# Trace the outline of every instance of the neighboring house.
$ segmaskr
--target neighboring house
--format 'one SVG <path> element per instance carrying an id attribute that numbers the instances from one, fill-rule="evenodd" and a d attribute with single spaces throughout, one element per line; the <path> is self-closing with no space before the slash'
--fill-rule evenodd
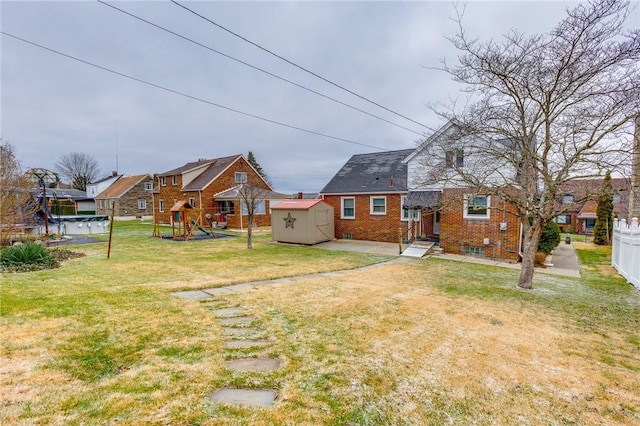
<path id="1" fill-rule="evenodd" d="M 320 192 L 320 198 L 334 208 L 335 237 L 339 238 L 389 242 L 397 242 L 399 227 L 404 235 L 408 235 L 410 225 L 408 216 L 401 206 L 407 193 L 407 168 L 403 161 L 413 150 L 404 150 L 353 155 Z"/>
<path id="2" fill-rule="evenodd" d="M 110 186 L 118 180 L 118 179 L 123 176 L 114 171 L 111 176 L 106 177 L 98 181 L 87 184 L 87 197 L 93 199 L 99 194 Z"/>
<path id="3" fill-rule="evenodd" d="M 603 178 L 597 179 L 577 179 L 566 183 L 561 190 L 561 194 L 556 201 L 556 210 L 569 208 L 567 213 L 558 216 L 555 220 L 563 232 L 572 232 L 580 234 L 591 234 L 597 218 L 597 201 L 602 188 Z M 631 184 L 627 178 L 612 178 L 614 217 L 629 220 L 629 200 Z"/>
<path id="4" fill-rule="evenodd" d="M 320 192 L 320 197 L 335 208 L 335 234 L 337 238 L 397 242 L 400 235 L 404 241 L 423 239 L 437 241 L 446 252 L 452 253 L 513 260 L 517 260 L 519 256 L 521 231 L 519 219 L 512 208 L 491 195 L 471 191 L 455 179 L 455 167 L 476 167 L 483 174 L 482 163 L 470 155 L 465 156 L 465 150 L 461 148 L 437 155 L 432 151 L 439 146 L 438 139 L 447 137 L 455 124 L 449 123 L 415 149 L 354 155 Z M 424 173 L 428 169 L 431 173 L 436 172 L 439 178 L 449 176 L 447 180 L 435 179 L 430 184 Z M 487 172 L 486 179 L 496 179 Z M 433 158 L 441 158 L 436 164 Z"/>
<path id="5" fill-rule="evenodd" d="M 180 201 L 185 201 L 211 222 L 224 223 L 231 228 L 241 228 L 246 226 L 248 219 L 244 206 L 240 199 L 235 200 L 227 198 L 228 191 L 240 185 L 246 184 L 269 191 L 274 191 L 267 181 L 254 169 L 242 154 L 233 156 L 211 159 L 201 159 L 163 173 L 154 175 L 155 187 L 153 197 L 154 222 L 158 224 L 163 223 L 168 224 L 173 223 L 174 218 L 171 212 L 172 207 Z M 254 226 L 271 226 L 271 218 L 269 200 L 260 200 L 254 214 Z M 225 199 L 216 200 L 216 194 L 223 194 Z"/>
<path id="6" fill-rule="evenodd" d="M 101 215 L 111 215 L 113 211 L 115 217 L 135 217 L 139 218 L 152 216 L 153 212 L 153 179 L 146 174 L 131 176 L 122 176 L 95 197 L 96 214 Z"/>

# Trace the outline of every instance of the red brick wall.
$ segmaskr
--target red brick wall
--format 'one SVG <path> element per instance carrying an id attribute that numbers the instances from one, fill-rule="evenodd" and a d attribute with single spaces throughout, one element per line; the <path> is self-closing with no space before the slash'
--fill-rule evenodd
<path id="1" fill-rule="evenodd" d="M 324 195 L 324 201 L 331 205 L 334 209 L 335 236 L 339 239 L 344 238 L 345 234 L 349 234 L 353 235 L 353 239 L 360 240 L 387 242 L 398 242 L 398 229 L 401 225 L 404 234 L 407 230 L 407 226 L 406 222 L 401 222 L 401 195 L 396 193 L 389 194 L 372 194 L 354 195 L 355 201 L 355 219 L 345 219 L 341 218 L 341 200 L 342 196 L 336 195 Z M 372 215 L 370 212 L 370 196 L 382 196 L 386 197 L 386 215 Z"/>
<path id="2" fill-rule="evenodd" d="M 236 186 L 235 177 L 235 172 L 247 172 L 247 184 L 269 190 L 270 189 L 244 159 L 244 157 L 235 162 L 213 182 L 203 190 L 201 194 L 197 191 L 182 192 L 182 176 L 178 175 L 177 185 L 172 185 L 172 177 L 167 175 L 166 186 L 160 186 L 160 193 L 154 194 L 154 209 L 156 216 L 156 222 L 165 223 L 171 223 L 171 212 L 169 211 L 174 204 L 174 199 L 188 201 L 190 197 L 196 200 L 195 208 L 202 209 L 203 216 L 208 213 L 214 221 L 221 221 L 220 213 L 217 209 L 217 204 L 213 199 L 213 195 Z M 240 228 L 241 224 L 240 214 L 241 207 L 239 202 L 235 202 L 235 214 L 225 216 L 229 228 Z M 265 214 L 254 215 L 254 226 L 271 226 L 271 219 L 268 203 L 266 201 Z M 164 200 L 164 213 L 158 212 L 159 200 Z M 245 214 L 242 218 L 242 227 L 247 228 L 248 218 Z M 159 185 L 159 180 L 157 176 L 155 185 Z M 199 204 L 202 199 L 202 205 Z"/>
<path id="3" fill-rule="evenodd" d="M 496 196 L 492 196 L 490 201 L 491 209 L 489 219 L 469 219 L 463 217 L 464 210 L 463 198 L 464 194 L 470 191 L 462 189 L 448 189 L 443 191 L 442 200 L 443 209 L 441 215 L 440 245 L 446 253 L 465 254 L 465 247 L 475 247 L 484 249 L 486 257 L 514 260 L 518 260 L 519 236 L 519 221 L 514 215 L 502 213 L 506 206 Z M 507 222 L 507 231 L 500 231 L 500 222 Z M 484 238 L 489 238 L 489 245 L 484 244 Z M 507 206 L 508 211 L 514 212 L 513 207 Z"/>

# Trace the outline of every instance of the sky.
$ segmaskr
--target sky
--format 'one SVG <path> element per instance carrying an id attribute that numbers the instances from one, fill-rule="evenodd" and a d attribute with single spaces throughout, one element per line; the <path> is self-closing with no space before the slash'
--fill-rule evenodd
<path id="1" fill-rule="evenodd" d="M 22 168 L 40 167 L 56 171 L 55 163 L 63 156 L 77 151 L 95 157 L 104 176 L 116 170 L 125 175 L 161 173 L 202 158 L 213 158 L 253 152 L 277 192 L 318 192 L 353 154 L 412 148 L 424 136 L 445 124 L 428 106 L 464 98 L 463 87 L 437 68 L 442 58 L 455 65 L 458 53 L 446 38 L 456 33 L 454 3 L 433 1 L 413 2 L 251 2 L 177 1 L 208 19 L 208 21 L 169 1 L 108 2 L 114 6 L 206 46 L 202 47 L 95 1 L 1 1 L 0 20 L 3 33 L 1 37 L 1 85 L 0 138 L 13 145 Z M 498 39 L 512 28 L 529 34 L 546 33 L 565 16 L 566 2 L 492 2 L 468 1 L 463 22 L 466 33 L 483 40 Z M 321 80 L 214 25 L 211 21 L 330 81 L 413 120 L 403 118 Z M 136 79 L 128 78 L 21 41 L 14 36 Z M 215 50 L 279 76 L 281 80 L 211 51 Z M 266 122 L 228 109 L 272 120 Z M 287 79 L 307 89 L 281 81 Z"/>

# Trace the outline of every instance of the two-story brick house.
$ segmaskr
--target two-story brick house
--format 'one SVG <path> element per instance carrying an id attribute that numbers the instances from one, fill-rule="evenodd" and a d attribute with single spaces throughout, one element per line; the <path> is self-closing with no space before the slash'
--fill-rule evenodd
<path id="1" fill-rule="evenodd" d="M 236 155 L 227 157 L 200 160 L 187 163 L 182 166 L 154 176 L 155 184 L 153 198 L 154 222 L 159 223 L 171 224 L 174 220 L 171 209 L 179 201 L 184 201 L 199 212 L 211 222 L 224 223 L 231 228 L 240 228 L 247 225 L 247 215 L 240 200 L 233 200 L 226 196 L 221 199 L 216 199 L 216 194 L 225 194 L 234 187 L 245 184 L 268 191 L 273 191 L 270 185 L 251 165 L 243 155 Z M 254 226 L 270 226 L 271 220 L 268 200 L 260 200 L 254 214 Z"/>
<path id="2" fill-rule="evenodd" d="M 134 218 L 151 217 L 153 213 L 153 197 L 152 193 L 153 187 L 153 180 L 151 176 L 146 174 L 130 176 L 122 176 L 101 192 L 95 196 L 96 214 L 101 215 L 111 215 L 112 210 L 116 217 L 130 217 Z"/>
<path id="3" fill-rule="evenodd" d="M 320 193 L 320 197 L 335 208 L 335 237 L 377 241 L 398 242 L 398 229 L 403 240 L 428 239 L 437 241 L 446 252 L 486 257 L 514 260 L 519 258 L 521 226 L 512 206 L 487 193 L 470 189 L 455 179 L 454 166 L 462 167 L 473 158 L 466 158 L 463 148 L 442 153 L 440 163 L 433 151 L 434 139 L 448 137 L 448 132 L 453 131 L 454 123 L 448 123 L 418 148 L 414 149 L 354 155 L 331 180 Z M 431 173 L 436 172 L 439 178 L 429 182 L 425 177 L 425 166 Z M 448 173 L 452 176 L 447 179 L 440 179 Z"/>

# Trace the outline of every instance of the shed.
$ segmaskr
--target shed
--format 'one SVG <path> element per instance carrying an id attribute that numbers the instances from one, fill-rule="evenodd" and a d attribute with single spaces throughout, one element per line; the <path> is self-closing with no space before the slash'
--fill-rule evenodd
<path id="1" fill-rule="evenodd" d="M 274 241 L 291 243 L 306 244 L 310 245 L 335 239 L 334 224 L 334 216 L 333 207 L 321 200 L 314 200 L 296 199 L 282 201 L 271 207 L 272 213 L 272 237 Z"/>

